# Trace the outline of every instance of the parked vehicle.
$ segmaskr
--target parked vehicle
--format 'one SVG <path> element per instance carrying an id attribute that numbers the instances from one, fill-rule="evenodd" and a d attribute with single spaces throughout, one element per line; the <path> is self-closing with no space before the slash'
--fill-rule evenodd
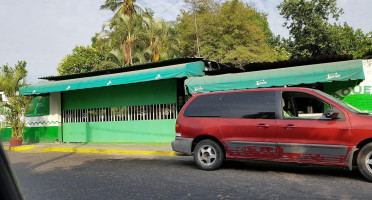
<path id="1" fill-rule="evenodd" d="M 0 139 L 0 186 L 1 184 L 0 191 L 0 199 L 3 200 L 22 200 L 24 199 L 19 186 L 12 170 L 9 163 L 2 144 L 2 142 Z"/>
<path id="2" fill-rule="evenodd" d="M 174 151 L 192 155 L 197 166 L 205 170 L 214 170 L 220 167 L 225 159 L 248 159 L 280 162 L 301 163 L 340 166 L 347 167 L 351 170 L 353 165 L 357 165 L 360 171 L 368 180 L 372 181 L 372 115 L 361 111 L 321 91 L 307 88 L 270 88 L 266 89 L 258 89 L 198 94 L 194 95 L 183 107 L 177 119 L 176 128 L 176 139 L 171 143 Z"/>

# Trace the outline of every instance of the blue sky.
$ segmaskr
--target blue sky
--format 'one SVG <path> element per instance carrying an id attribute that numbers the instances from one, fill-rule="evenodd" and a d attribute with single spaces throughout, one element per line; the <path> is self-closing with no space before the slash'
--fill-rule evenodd
<path id="1" fill-rule="evenodd" d="M 28 82 L 38 82 L 38 77 L 53 75 L 57 75 L 56 68 L 63 57 L 71 52 L 75 45 L 89 45 L 91 37 L 97 32 L 101 30 L 103 22 L 107 20 L 112 16 L 112 12 L 99 10 L 99 6 L 105 2 L 103 0 L 11 0 L 11 1 L 1 0 L 0 5 L 0 65 L 8 64 L 13 65 L 19 60 L 26 60 L 28 63 L 27 68 L 29 72 Z M 340 21 L 345 21 L 354 28 L 360 28 L 365 32 L 372 31 L 372 21 L 369 15 L 372 4 L 372 0 L 338 0 L 338 6 L 344 9 L 345 14 L 340 19 Z M 141 7 L 149 7 L 155 11 L 155 17 L 160 17 L 166 20 L 175 20 L 178 14 L 180 9 L 186 9 L 183 0 L 136 0 Z M 283 0 L 243 0 L 254 6 L 259 11 L 268 13 L 268 19 L 270 27 L 275 34 L 279 34 L 283 36 L 288 36 L 287 30 L 282 27 L 283 20 L 275 7 Z"/>

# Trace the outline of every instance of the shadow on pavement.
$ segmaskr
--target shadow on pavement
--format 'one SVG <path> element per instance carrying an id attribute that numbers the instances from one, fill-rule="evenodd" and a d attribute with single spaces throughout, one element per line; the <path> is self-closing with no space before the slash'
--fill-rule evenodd
<path id="1" fill-rule="evenodd" d="M 281 172 L 306 175 L 322 176 L 326 175 L 327 176 L 341 177 L 359 180 L 368 182 L 360 173 L 355 166 L 351 172 L 348 169 L 340 167 L 325 166 L 311 165 L 307 165 L 287 163 L 283 163 L 263 162 L 255 161 L 233 160 L 226 160 L 220 169 L 229 170 L 254 171 L 261 172 Z"/>

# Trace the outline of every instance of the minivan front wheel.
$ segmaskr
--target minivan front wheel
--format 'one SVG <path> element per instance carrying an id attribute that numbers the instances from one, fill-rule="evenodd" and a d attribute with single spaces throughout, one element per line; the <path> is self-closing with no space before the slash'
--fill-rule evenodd
<path id="1" fill-rule="evenodd" d="M 216 142 L 210 139 L 205 139 L 207 140 L 203 140 L 198 143 L 197 144 L 194 150 L 194 154 L 193 155 L 195 164 L 201 169 L 206 170 L 214 170 L 219 168 L 223 162 L 224 160 L 224 153 L 221 146 Z"/>
<path id="2" fill-rule="evenodd" d="M 372 143 L 369 143 L 362 148 L 358 154 L 357 161 L 359 171 L 363 174 L 365 178 L 366 178 L 370 181 L 372 181 Z"/>

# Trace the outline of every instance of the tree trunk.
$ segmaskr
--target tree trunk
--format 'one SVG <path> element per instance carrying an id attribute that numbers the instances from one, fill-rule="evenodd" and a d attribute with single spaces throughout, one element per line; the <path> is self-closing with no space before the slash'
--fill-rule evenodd
<path id="1" fill-rule="evenodd" d="M 197 48 L 197 53 L 199 58 L 200 56 L 200 49 L 199 36 L 197 24 L 196 17 L 196 13 L 194 9 L 194 21 L 196 33 Z"/>
<path id="2" fill-rule="evenodd" d="M 130 42 L 129 49 L 130 63 L 131 67 L 133 65 L 132 54 L 133 47 L 131 46 L 133 46 Z"/>
<path id="3" fill-rule="evenodd" d="M 128 50 L 128 46 L 124 40 L 123 47 L 123 51 L 124 63 L 125 65 L 129 65 L 130 63 L 130 59 Z"/>
<path id="4" fill-rule="evenodd" d="M 153 56 L 153 62 L 158 62 L 160 58 L 160 51 L 154 51 Z"/>
<path id="5" fill-rule="evenodd" d="M 193 10 L 194 19 L 195 31 L 196 36 L 197 50 L 197 54 L 199 58 L 200 56 L 200 46 L 199 35 L 196 16 L 196 11 L 198 6 L 197 3 L 198 5 L 197 1 L 193 0 L 195 1 L 191 1 L 192 10 Z"/>

